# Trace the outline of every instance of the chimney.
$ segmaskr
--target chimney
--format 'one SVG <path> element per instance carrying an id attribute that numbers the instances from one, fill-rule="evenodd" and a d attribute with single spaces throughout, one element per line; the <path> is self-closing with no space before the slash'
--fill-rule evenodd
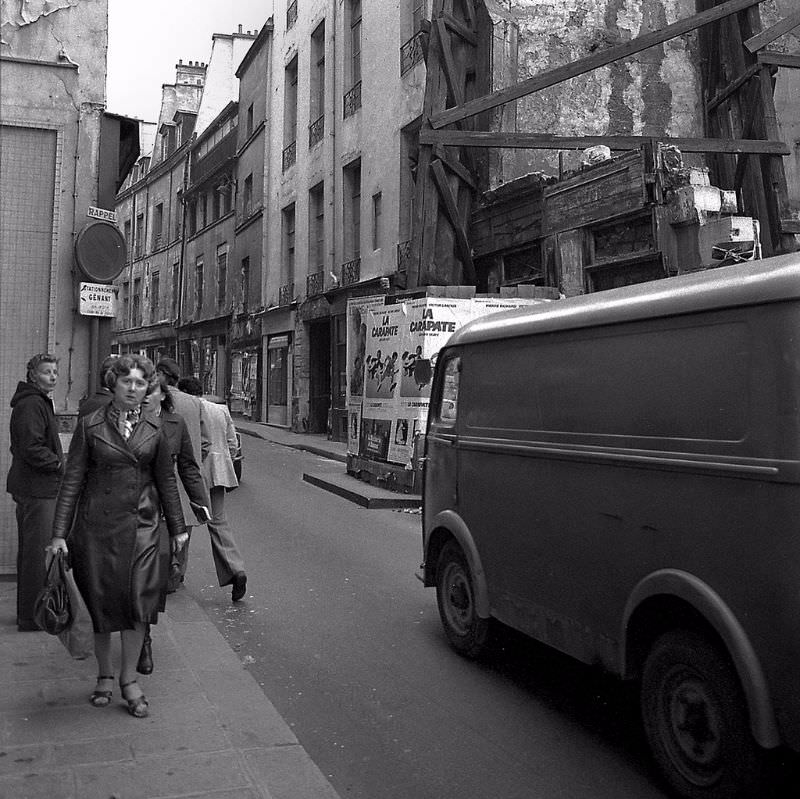
<path id="1" fill-rule="evenodd" d="M 238 27 L 238 33 L 241 34 L 242 34 L 242 24 L 239 24 Z"/>

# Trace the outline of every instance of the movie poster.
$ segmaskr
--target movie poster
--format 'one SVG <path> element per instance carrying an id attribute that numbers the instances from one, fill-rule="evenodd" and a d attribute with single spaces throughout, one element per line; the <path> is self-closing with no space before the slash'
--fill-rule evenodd
<path id="1" fill-rule="evenodd" d="M 400 355 L 402 316 L 401 305 L 391 305 L 368 310 L 368 319 L 364 380 L 364 408 L 391 408 L 397 392 L 400 376 Z"/>
<path id="2" fill-rule="evenodd" d="M 388 305 L 382 295 L 348 300 L 348 332 L 347 341 L 348 361 L 348 451 L 366 458 L 411 466 L 415 439 L 425 430 L 432 383 L 439 352 L 455 331 L 471 320 L 490 314 L 543 302 L 539 300 L 491 297 L 466 299 L 425 297 Z"/>
<path id="3" fill-rule="evenodd" d="M 348 417 L 348 453 L 352 455 L 360 454 L 362 406 L 364 390 L 365 367 L 368 326 L 371 322 L 371 311 L 382 308 L 386 299 L 382 296 L 369 296 L 371 297 L 349 299 L 347 305 L 347 365 L 346 382 Z"/>

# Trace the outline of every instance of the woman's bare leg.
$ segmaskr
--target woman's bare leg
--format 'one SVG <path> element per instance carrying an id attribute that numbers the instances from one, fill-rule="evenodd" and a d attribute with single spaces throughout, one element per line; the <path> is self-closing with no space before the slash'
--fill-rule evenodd
<path id="1" fill-rule="evenodd" d="M 137 680 L 136 667 L 144 638 L 145 632 L 145 624 L 136 622 L 133 629 L 121 630 L 121 654 L 120 683 L 122 685 Z M 136 692 L 135 687 L 125 692 L 125 698 L 136 698 L 142 691 Z"/>
<path id="2" fill-rule="evenodd" d="M 98 670 L 97 669 L 98 679 L 91 703 L 101 706 L 108 704 L 111 699 L 105 699 L 101 697 L 97 697 L 96 693 L 110 692 L 113 690 L 114 678 L 114 671 L 111 652 L 111 635 L 108 633 L 96 633 L 94 636 L 94 642 L 95 654 Z"/>

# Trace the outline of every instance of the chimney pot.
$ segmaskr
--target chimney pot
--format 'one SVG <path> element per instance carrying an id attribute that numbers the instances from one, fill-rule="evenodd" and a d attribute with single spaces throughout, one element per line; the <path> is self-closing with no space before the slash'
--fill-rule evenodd
<path id="1" fill-rule="evenodd" d="M 238 27 L 238 33 L 241 34 L 242 32 L 242 24 L 239 24 Z"/>

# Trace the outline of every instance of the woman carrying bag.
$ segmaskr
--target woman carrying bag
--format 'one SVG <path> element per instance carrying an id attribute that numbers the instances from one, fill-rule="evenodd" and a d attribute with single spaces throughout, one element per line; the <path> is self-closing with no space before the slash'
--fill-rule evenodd
<path id="1" fill-rule="evenodd" d="M 147 700 L 136 681 L 136 665 L 144 637 L 145 625 L 156 623 L 167 576 L 160 552 L 160 522 L 162 507 L 173 549 L 183 546 L 187 538 L 170 451 L 158 417 L 141 413 L 142 402 L 155 380 L 153 364 L 142 355 L 121 355 L 105 374 L 105 384 L 113 394 L 111 403 L 80 418 L 70 446 L 66 472 L 57 498 L 51 550 L 69 552 L 77 584 L 88 607 L 94 626 L 98 679 L 89 701 L 98 708 L 111 703 L 114 674 L 111 651 L 111 632 L 121 632 L 120 689 L 130 715 L 143 719 L 149 713 Z"/>

